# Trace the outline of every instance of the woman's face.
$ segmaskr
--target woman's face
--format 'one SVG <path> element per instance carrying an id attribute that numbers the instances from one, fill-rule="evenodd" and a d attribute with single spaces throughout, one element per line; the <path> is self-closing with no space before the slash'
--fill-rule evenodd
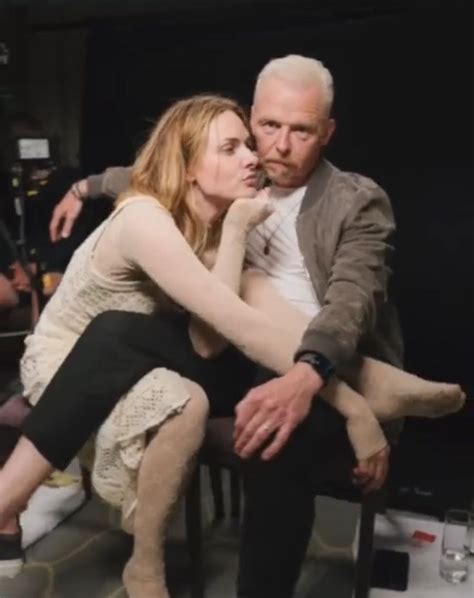
<path id="1" fill-rule="evenodd" d="M 222 206 L 226 205 L 240 197 L 255 197 L 261 180 L 258 169 L 258 160 L 253 147 L 253 140 L 251 134 L 242 121 L 235 113 L 229 110 L 216 117 L 210 124 L 207 141 L 201 154 L 192 168 L 191 178 L 195 190 L 200 196 L 216 205 Z"/>

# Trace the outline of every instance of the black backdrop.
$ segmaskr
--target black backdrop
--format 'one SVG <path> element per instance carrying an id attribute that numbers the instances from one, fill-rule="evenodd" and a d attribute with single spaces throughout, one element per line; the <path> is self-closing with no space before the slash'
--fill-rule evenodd
<path id="1" fill-rule="evenodd" d="M 391 194 L 398 223 L 397 258 L 394 294 L 400 309 L 407 351 L 407 368 L 436 379 L 458 380 L 472 389 L 474 364 L 471 346 L 473 334 L 474 208 L 472 189 L 472 18 L 470 2 L 378 2 L 375 8 L 366 3 L 330 2 L 316 4 L 288 0 L 287 5 L 277 1 L 239 9 L 222 6 L 219 10 L 203 12 L 182 11 L 159 18 L 141 18 L 95 23 L 89 39 L 86 93 L 84 108 L 82 158 L 85 173 L 96 172 L 109 165 L 129 164 L 150 123 L 173 100 L 196 92 L 213 91 L 230 94 L 249 106 L 256 73 L 268 59 L 290 53 L 300 53 L 322 59 L 331 70 L 336 80 L 335 114 L 339 127 L 328 157 L 341 168 L 358 171 L 375 178 Z"/>

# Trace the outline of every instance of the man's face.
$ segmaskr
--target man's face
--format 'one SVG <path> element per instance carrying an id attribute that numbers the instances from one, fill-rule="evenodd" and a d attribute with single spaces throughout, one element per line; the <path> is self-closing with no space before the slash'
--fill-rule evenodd
<path id="1" fill-rule="evenodd" d="M 268 176 L 274 183 L 283 187 L 299 187 L 306 184 L 318 162 L 323 148 L 329 141 L 335 129 L 335 121 L 328 117 L 323 96 L 318 86 L 302 87 L 294 86 L 272 77 L 261 83 L 255 98 L 251 118 L 252 129 L 256 139 L 259 156 Z"/>

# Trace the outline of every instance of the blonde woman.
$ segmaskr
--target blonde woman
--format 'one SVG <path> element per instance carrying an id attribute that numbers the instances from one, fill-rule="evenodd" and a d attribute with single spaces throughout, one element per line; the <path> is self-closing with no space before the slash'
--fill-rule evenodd
<path id="1" fill-rule="evenodd" d="M 266 319 L 240 301 L 231 288 L 217 281 L 198 259 L 215 247 L 222 236 L 216 267 L 236 246 L 245 245 L 246 232 L 268 214 L 265 201 L 238 200 L 222 223 L 222 217 L 236 197 L 255 197 L 259 180 L 257 164 L 244 112 L 234 101 L 214 96 L 201 96 L 175 103 L 162 117 L 135 161 L 130 189 L 120 197 L 113 214 L 78 248 L 55 295 L 45 308 L 32 336 L 28 337 L 20 368 L 26 397 L 33 406 L 40 400 L 44 389 L 89 322 L 104 310 L 117 309 L 151 315 L 157 308 L 171 313 L 185 306 L 216 327 L 229 333 L 229 309 L 242 325 L 229 334 L 232 340 L 247 347 L 247 330 L 261 325 L 281 343 L 280 333 Z M 163 571 L 161 538 L 167 515 L 178 494 L 189 463 L 200 444 L 208 409 L 206 395 L 198 385 L 165 368 L 157 368 L 145 376 L 118 404 L 98 434 L 93 479 L 99 495 L 122 510 L 124 519 L 135 534 L 135 551 L 124 578 L 129 594 L 136 598 L 167 596 Z M 40 481 L 51 471 L 51 465 L 29 440 L 23 437 L 0 475 L 2 548 L 19 540 L 16 516 Z M 250 358 L 266 361 L 263 343 L 247 348 Z M 3 559 L 3 574 L 14 573 L 15 558 Z M 211 292 L 223 307 L 220 312 L 207 300 Z M 283 368 L 279 359 L 266 362 L 270 367 Z M 236 268 L 240 273 L 244 251 Z"/>

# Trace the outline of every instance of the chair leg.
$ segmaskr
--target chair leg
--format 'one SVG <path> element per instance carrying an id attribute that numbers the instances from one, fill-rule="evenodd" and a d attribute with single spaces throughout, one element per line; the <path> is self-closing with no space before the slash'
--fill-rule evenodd
<path id="1" fill-rule="evenodd" d="M 373 556 L 373 549 L 375 518 L 379 502 L 379 492 L 372 492 L 362 498 L 361 505 L 361 515 L 359 535 L 358 552 L 355 575 L 355 587 L 354 598 L 368 598 L 370 592 Z"/>
<path id="2" fill-rule="evenodd" d="M 202 537 L 201 502 L 201 491 L 200 468 L 198 464 L 193 475 L 186 493 L 185 502 L 185 510 L 186 532 L 189 553 L 191 560 L 191 598 L 204 598 L 204 574 L 203 570 Z"/>
<path id="3" fill-rule="evenodd" d="M 239 472 L 234 470 L 230 470 L 230 477 L 231 511 L 231 516 L 233 519 L 240 520 L 241 510 L 241 491 L 240 476 Z"/>
<path id="4" fill-rule="evenodd" d="M 209 469 L 211 488 L 213 497 L 214 505 L 214 515 L 215 521 L 219 521 L 223 519 L 225 515 L 224 499 L 222 477 L 222 468 L 217 465 L 209 465 Z"/>
<path id="5" fill-rule="evenodd" d="M 92 500 L 92 489 L 91 474 L 90 470 L 85 467 L 86 466 L 81 465 L 80 467 L 82 479 L 82 482 L 86 498 L 86 500 Z"/>

